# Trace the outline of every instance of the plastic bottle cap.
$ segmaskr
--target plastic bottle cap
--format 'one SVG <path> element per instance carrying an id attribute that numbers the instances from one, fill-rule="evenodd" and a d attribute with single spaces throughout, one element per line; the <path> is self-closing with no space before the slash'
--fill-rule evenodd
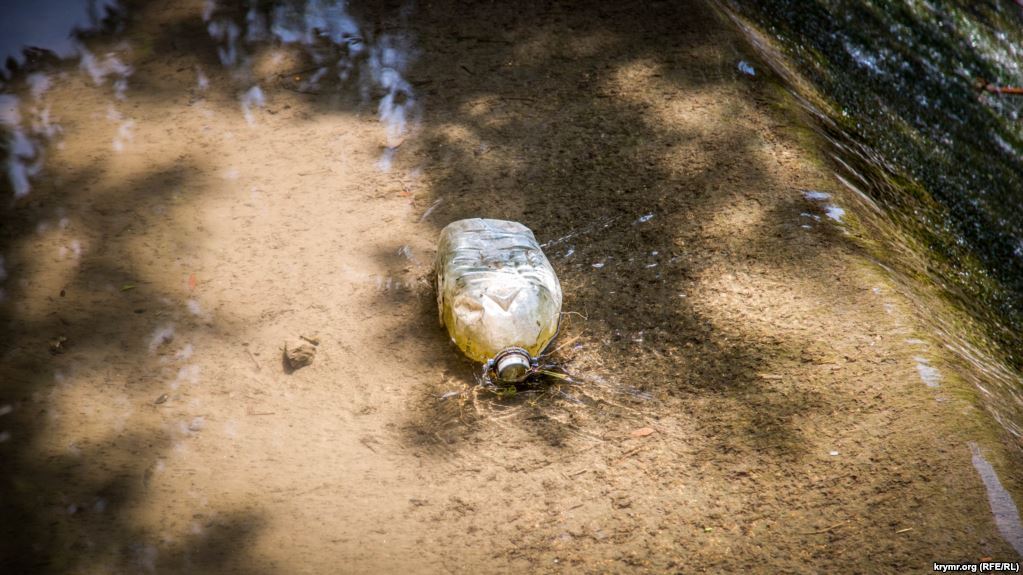
<path id="1" fill-rule="evenodd" d="M 529 356 L 523 351 L 514 350 L 501 353 L 497 362 L 496 369 L 498 377 L 501 381 L 513 383 L 520 382 L 525 379 L 531 364 Z"/>

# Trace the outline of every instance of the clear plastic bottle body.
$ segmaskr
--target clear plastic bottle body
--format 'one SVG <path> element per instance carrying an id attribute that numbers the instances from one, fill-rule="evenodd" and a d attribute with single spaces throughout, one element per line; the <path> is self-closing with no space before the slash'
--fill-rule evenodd
<path id="1" fill-rule="evenodd" d="M 440 234 L 436 264 L 438 306 L 441 324 L 445 326 L 456 345 L 471 359 L 485 363 L 509 348 L 522 348 L 532 357 L 538 356 L 557 334 L 562 300 L 562 291 L 555 272 L 529 229 L 516 222 L 476 218 L 456 221 L 445 227 Z"/>

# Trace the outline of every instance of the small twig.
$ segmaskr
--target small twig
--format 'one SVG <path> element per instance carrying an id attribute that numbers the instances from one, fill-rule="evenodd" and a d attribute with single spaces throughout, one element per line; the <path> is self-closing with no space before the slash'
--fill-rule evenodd
<path id="1" fill-rule="evenodd" d="M 641 445 L 641 446 L 631 449 L 623 453 L 616 458 L 615 457 L 615 461 L 620 461 L 637 453 L 647 448 L 647 445 Z"/>
<path id="2" fill-rule="evenodd" d="M 977 78 L 974 83 L 975 88 L 980 91 L 984 91 L 999 95 L 1023 95 L 1023 87 L 1007 86 L 999 86 L 993 83 L 988 82 L 981 78 Z"/>
<path id="3" fill-rule="evenodd" d="M 906 528 L 899 530 L 894 533 L 899 534 L 911 531 L 915 528 L 909 527 L 911 528 Z"/>
<path id="4" fill-rule="evenodd" d="M 468 67 L 464 65 L 460 65 L 460 68 L 464 71 L 470 75 L 475 75 Z"/>
<path id="5" fill-rule="evenodd" d="M 256 416 L 260 416 L 273 415 L 276 413 L 274 412 L 255 412 L 251 411 L 247 413 L 249 414 L 247 415 Z"/>
<path id="6" fill-rule="evenodd" d="M 848 520 L 839 523 L 831 526 L 821 530 L 810 532 L 806 532 L 800 533 L 805 535 L 822 534 L 833 530 L 849 522 Z"/>
<path id="7" fill-rule="evenodd" d="M 998 86 L 987 84 L 984 89 L 991 93 L 1002 95 L 1023 95 L 1023 87 Z"/>
<path id="8" fill-rule="evenodd" d="M 399 183 L 403 190 L 403 195 L 410 198 L 413 194 L 407 183 L 400 177 L 396 177 L 395 180 Z"/>
<path id="9" fill-rule="evenodd" d="M 568 346 L 577 341 L 581 336 L 577 335 L 570 338 L 556 347 L 556 348 L 544 355 L 551 355 Z"/>
<path id="10" fill-rule="evenodd" d="M 250 350 L 246 349 L 245 351 L 252 361 L 255 367 L 257 372 L 261 371 L 261 368 L 257 360 Z"/>

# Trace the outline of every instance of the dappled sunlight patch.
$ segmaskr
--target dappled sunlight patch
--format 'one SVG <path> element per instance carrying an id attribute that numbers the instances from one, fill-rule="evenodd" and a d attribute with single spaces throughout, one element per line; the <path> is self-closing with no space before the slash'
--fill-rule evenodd
<path id="1" fill-rule="evenodd" d="M 469 99 L 461 105 L 461 112 L 465 115 L 475 119 L 478 125 L 486 129 L 497 130 L 509 125 L 512 120 L 507 114 L 500 113 L 502 104 L 501 96 L 493 94 L 485 94 Z"/>
<path id="2" fill-rule="evenodd" d="M 121 380 L 111 381 L 99 369 L 85 367 L 67 372 L 59 371 L 54 374 L 54 383 L 45 400 L 46 417 L 41 428 L 32 432 L 40 449 L 55 456 L 77 458 L 85 450 L 91 450 L 99 446 L 111 446 L 117 443 L 116 437 L 137 432 L 146 418 L 146 407 L 140 407 L 136 395 Z M 22 430 L 14 428 L 12 432 L 14 438 L 22 440 Z"/>
<path id="3" fill-rule="evenodd" d="M 527 167 L 522 156 L 488 141 L 481 134 L 484 130 L 468 123 L 447 123 L 433 129 L 432 135 L 443 142 L 442 153 L 471 160 L 475 171 L 481 176 L 492 178 L 522 171 Z M 483 126 L 489 129 L 495 128 L 495 121 L 500 124 L 501 120 L 490 121 L 484 113 Z M 426 175 L 426 179 L 436 179 L 444 172 L 434 171 Z M 468 104 L 468 106 L 482 106 L 485 99 Z"/>
<path id="4" fill-rule="evenodd" d="M 763 203 L 748 197 L 738 196 L 720 206 L 713 213 L 709 214 L 704 228 L 707 234 L 718 239 L 722 243 L 728 245 L 735 245 L 755 240 L 763 235 L 767 230 L 770 223 L 768 219 L 769 212 Z"/>
<path id="5" fill-rule="evenodd" d="M 638 93 L 635 89 L 648 82 L 653 78 L 661 76 L 664 67 L 661 63 L 649 58 L 635 59 L 619 64 L 606 79 L 610 85 L 621 90 L 634 90 Z"/>

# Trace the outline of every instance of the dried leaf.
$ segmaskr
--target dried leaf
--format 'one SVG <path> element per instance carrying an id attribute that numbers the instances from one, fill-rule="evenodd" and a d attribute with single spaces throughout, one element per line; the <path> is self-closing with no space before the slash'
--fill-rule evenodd
<path id="1" fill-rule="evenodd" d="M 631 432 L 631 436 L 636 437 L 642 437 L 647 436 L 653 434 L 656 430 L 652 428 L 648 427 L 644 427 L 635 430 Z"/>

